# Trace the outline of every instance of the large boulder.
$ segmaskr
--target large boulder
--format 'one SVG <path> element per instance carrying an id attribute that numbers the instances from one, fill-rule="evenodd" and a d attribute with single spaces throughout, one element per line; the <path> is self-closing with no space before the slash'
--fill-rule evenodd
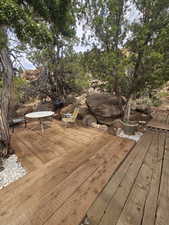
<path id="1" fill-rule="evenodd" d="M 135 111 L 146 114 L 151 114 L 152 111 L 150 106 L 145 104 L 140 104 L 142 105 L 136 105 L 135 107 Z"/>
<path id="2" fill-rule="evenodd" d="M 65 106 L 72 104 L 75 104 L 76 103 L 76 99 L 74 95 L 72 94 L 71 94 L 67 96 L 64 103 Z"/>
<path id="3" fill-rule="evenodd" d="M 81 105 L 79 109 L 79 111 L 78 118 L 82 120 L 83 120 L 83 119 L 86 115 L 90 114 L 88 107 L 85 105 Z"/>
<path id="4" fill-rule="evenodd" d="M 86 126 L 92 126 L 92 124 L 97 124 L 97 120 L 96 119 L 93 115 L 89 114 L 88 114 L 84 116 L 83 120 L 83 124 Z"/>
<path id="5" fill-rule="evenodd" d="M 122 114 L 122 110 L 120 108 L 119 104 L 120 99 L 119 98 L 115 96 L 111 96 L 107 94 L 95 94 L 88 96 L 86 100 L 86 104 L 88 105 L 90 111 L 96 118 L 98 122 L 103 124 L 110 125 L 112 124 L 114 119 L 120 118 Z M 122 104 L 124 103 L 123 99 L 121 97 L 122 103 Z"/>
<path id="6" fill-rule="evenodd" d="M 152 118 L 151 114 L 147 114 L 136 111 L 135 111 L 131 113 L 130 118 L 131 121 L 149 121 L 151 118 L 152 120 Z"/>

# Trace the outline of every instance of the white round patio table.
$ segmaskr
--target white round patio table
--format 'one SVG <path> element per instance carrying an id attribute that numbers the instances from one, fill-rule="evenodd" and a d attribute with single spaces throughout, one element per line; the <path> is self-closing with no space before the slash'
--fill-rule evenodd
<path id="1" fill-rule="evenodd" d="M 25 118 L 33 119 L 37 119 L 39 120 L 42 134 L 44 133 L 44 129 L 43 120 L 45 118 L 50 117 L 55 114 L 53 113 L 55 112 L 49 111 L 38 111 L 40 112 L 35 112 L 29 113 L 25 115 Z"/>

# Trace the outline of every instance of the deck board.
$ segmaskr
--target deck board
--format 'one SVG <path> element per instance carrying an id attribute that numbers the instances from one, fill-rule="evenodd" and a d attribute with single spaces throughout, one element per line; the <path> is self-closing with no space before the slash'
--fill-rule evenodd
<path id="1" fill-rule="evenodd" d="M 159 134 L 157 138 L 157 143 L 155 147 L 156 149 L 155 154 L 153 158 L 153 163 L 152 167 L 153 171 L 153 174 L 150 186 L 149 193 L 146 200 L 145 205 L 144 214 L 143 218 L 142 225 L 145 225 L 150 224 L 148 225 L 153 225 L 155 224 L 156 212 L 158 202 L 158 198 L 160 183 L 162 167 L 162 164 L 164 155 L 164 151 L 165 135 L 161 134 Z"/>
<path id="2" fill-rule="evenodd" d="M 115 224 L 120 214 L 127 197 L 134 182 L 135 178 L 142 163 L 142 161 L 149 147 L 148 143 L 152 140 L 152 136 L 151 133 L 146 133 L 148 134 L 144 135 L 136 146 L 132 151 L 125 161 L 118 170 L 108 184 L 97 199 L 89 210 L 87 214 L 88 217 L 90 221 L 91 225 L 96 225 L 100 223 L 106 223 L 112 222 L 110 223 Z M 113 217 L 112 220 L 109 216 L 110 214 L 111 216 L 113 211 Z M 140 147 L 145 151 L 141 151 Z"/>
<path id="3" fill-rule="evenodd" d="M 128 156 L 122 165 L 112 177 L 109 182 L 88 210 L 87 215 L 89 221 L 91 225 L 141 225 L 161 225 L 168 224 L 169 216 L 169 194 L 168 190 L 169 184 L 169 168 L 168 164 L 169 156 L 169 135 L 163 132 L 155 131 L 147 131 Z"/>
<path id="4" fill-rule="evenodd" d="M 152 128 L 165 130 L 169 130 L 169 112 L 167 111 L 158 111 L 158 113 L 157 111 L 153 117 L 153 119 L 148 122 L 147 127 Z"/>
<path id="5" fill-rule="evenodd" d="M 147 133 L 146 135 L 142 137 L 142 139 L 139 144 L 138 143 L 133 151 L 139 152 L 136 157 L 134 161 L 130 159 L 130 165 L 126 172 L 124 167 L 128 165 L 122 164 L 122 170 L 118 170 L 116 174 L 115 173 L 116 178 L 115 178 L 117 181 L 118 177 L 122 177 L 122 181 L 121 179 L 117 184 L 118 184 L 111 192 L 110 198 L 108 204 L 107 204 L 105 209 L 100 216 L 97 215 L 97 220 L 95 217 L 96 213 L 97 214 L 97 200 L 94 207 L 96 210 L 94 210 L 94 215 L 93 212 L 93 206 L 89 211 L 87 215 L 88 215 L 89 219 L 91 222 L 91 224 L 116 224 L 123 209 L 125 203 L 127 199 L 133 185 L 135 181 L 135 179 L 138 174 L 144 159 L 148 151 L 149 147 L 149 142 L 151 141 L 152 137 L 151 133 Z M 112 177 L 112 182 L 108 184 L 108 185 L 103 191 L 103 195 L 106 195 L 107 189 L 108 186 L 111 190 L 111 186 L 113 183 L 114 177 Z M 122 175 L 118 176 L 121 171 Z M 128 157 L 131 158 L 130 154 Z M 98 200 L 101 197 L 99 196 Z"/>
<path id="6" fill-rule="evenodd" d="M 23 166 L 27 168 L 28 174 L 24 177 L 8 186 L 0 191 L 0 225 L 79 225 L 82 220 L 87 216 L 91 225 L 164 225 L 168 224 L 169 218 L 169 194 L 168 190 L 169 184 L 169 134 L 159 130 L 146 132 L 135 146 L 135 142 L 124 138 L 116 137 L 101 131 L 77 126 L 65 129 L 60 122 L 53 121 L 46 127 L 44 136 L 41 135 L 37 128 L 32 130 L 29 129 L 17 128 L 12 138 L 12 144 Z M 161 111 L 156 118 L 162 124 L 169 120 L 167 112 L 161 116 Z"/>
<path id="7" fill-rule="evenodd" d="M 168 224 L 169 222 L 169 135 L 167 134 L 166 144 L 164 154 L 163 162 L 163 166 L 161 176 L 161 182 L 158 199 L 158 203 L 157 214 L 156 218 L 155 225 L 161 225 Z"/>
<path id="8" fill-rule="evenodd" d="M 87 210 L 92 203 L 105 185 L 114 171 L 115 171 L 117 167 L 122 161 L 125 157 L 130 149 L 132 148 L 133 144 L 132 142 L 122 142 L 119 146 L 119 144 L 113 142 L 105 150 L 109 151 L 109 153 L 106 159 L 104 156 L 104 161 L 102 165 L 98 167 L 98 168 L 94 174 L 88 178 L 88 179 L 71 197 L 71 198 L 66 201 L 64 205 L 44 224 L 49 225 L 71 225 L 75 224 L 75 225 L 80 223 L 82 218 L 84 217 Z M 110 154 L 113 148 L 114 150 L 114 154 L 110 155 Z"/>
<path id="9" fill-rule="evenodd" d="M 0 224 L 5 225 L 33 225 L 52 224 L 77 225 L 83 218 L 87 210 L 118 167 L 129 153 L 136 143 L 133 141 L 114 136 L 92 129 L 78 127 L 73 127 L 66 129 L 60 125 L 52 122 L 49 127 L 45 129 L 45 133 L 43 137 L 39 131 L 20 128 L 16 129 L 12 139 L 12 143 L 21 162 L 27 168 L 29 173 L 24 177 L 8 186 L 0 191 Z M 74 139 L 73 136 L 75 130 Z"/>
<path id="10" fill-rule="evenodd" d="M 126 202 L 118 220 L 117 225 L 141 224 L 142 219 L 144 214 L 144 209 L 146 200 L 149 193 L 150 184 L 152 179 L 153 172 L 152 169 L 152 165 L 154 156 L 156 149 L 157 140 L 157 136 L 155 133 L 153 138 L 152 143 L 147 153 L 142 165 L 136 178 L 135 177 L 135 182 L 129 194 Z"/>

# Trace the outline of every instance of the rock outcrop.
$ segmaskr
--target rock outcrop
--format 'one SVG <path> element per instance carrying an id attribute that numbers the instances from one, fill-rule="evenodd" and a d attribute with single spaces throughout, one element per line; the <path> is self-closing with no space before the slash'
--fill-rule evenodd
<path id="1" fill-rule="evenodd" d="M 114 119 L 120 118 L 122 114 L 122 111 L 120 107 L 120 101 L 122 101 L 122 104 L 124 104 L 124 101 L 121 97 L 121 100 L 117 97 L 115 96 L 111 96 L 107 94 L 94 94 L 89 96 L 88 96 L 86 100 L 86 103 L 90 111 L 95 117 L 97 119 L 98 123 L 109 125 L 111 125 L 112 124 Z"/>
<path id="2" fill-rule="evenodd" d="M 83 124 L 86 126 L 93 126 L 93 124 L 97 124 L 97 121 L 95 117 L 90 114 L 86 114 L 83 119 Z"/>
<path id="3" fill-rule="evenodd" d="M 39 77 L 42 70 L 42 68 L 37 68 L 39 69 L 31 70 L 25 70 L 21 75 L 21 77 L 25 79 L 30 81 L 37 80 Z"/>

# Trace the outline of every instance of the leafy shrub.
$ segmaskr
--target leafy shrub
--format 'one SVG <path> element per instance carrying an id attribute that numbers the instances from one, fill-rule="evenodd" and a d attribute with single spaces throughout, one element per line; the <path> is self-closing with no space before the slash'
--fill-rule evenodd
<path id="1" fill-rule="evenodd" d="M 159 94 L 159 97 L 165 97 L 169 96 L 169 93 L 164 91 L 160 92 L 159 92 L 158 96 Z"/>
<path id="2" fill-rule="evenodd" d="M 68 81 L 69 84 L 71 88 L 74 92 L 80 92 L 86 89 L 90 86 L 90 78 L 89 74 L 81 72 L 82 73 L 77 73 L 76 75 L 69 78 Z"/>
<path id="3" fill-rule="evenodd" d="M 152 97 L 152 105 L 156 107 L 160 106 L 161 103 L 160 96 L 155 95 L 155 96 Z"/>
<path id="4" fill-rule="evenodd" d="M 15 77 L 14 80 L 12 90 L 12 99 L 13 97 L 12 101 L 15 103 L 13 104 L 19 104 L 24 102 L 25 94 L 25 90 L 28 84 L 26 80 L 20 77 Z"/>

